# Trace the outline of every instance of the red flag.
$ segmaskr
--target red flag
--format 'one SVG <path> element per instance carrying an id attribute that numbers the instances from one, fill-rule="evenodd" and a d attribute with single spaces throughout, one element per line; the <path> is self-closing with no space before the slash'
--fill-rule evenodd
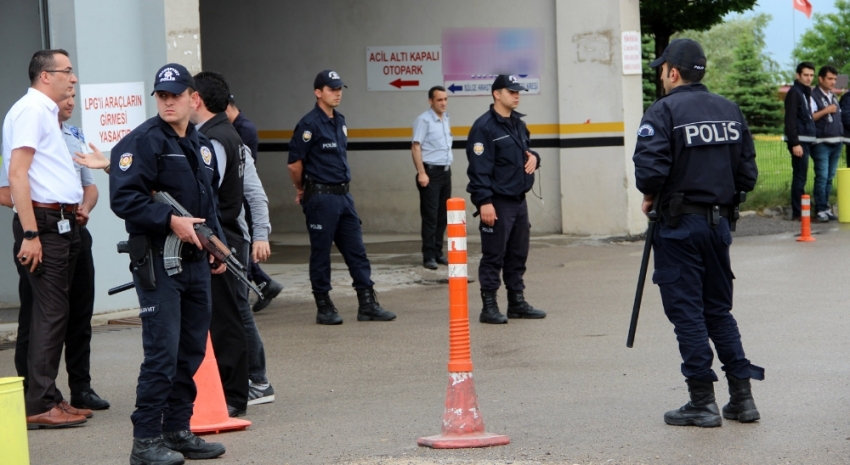
<path id="1" fill-rule="evenodd" d="M 803 13 L 808 17 L 806 18 L 811 18 L 812 10 L 812 6 L 809 0 L 793 0 L 794 5 L 794 9 L 798 10 Z"/>

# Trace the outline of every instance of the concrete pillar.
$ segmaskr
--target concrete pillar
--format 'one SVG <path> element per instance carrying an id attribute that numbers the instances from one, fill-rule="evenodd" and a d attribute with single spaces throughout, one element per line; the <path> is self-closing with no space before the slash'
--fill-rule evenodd
<path id="1" fill-rule="evenodd" d="M 645 219 L 640 212 L 641 195 L 636 191 L 631 157 L 642 112 L 641 75 L 623 75 L 622 68 L 621 36 L 623 31 L 640 31 L 639 0 L 616 0 L 593 15 L 575 15 L 575 3 L 567 0 L 556 0 L 556 36 L 558 79 L 558 109 L 562 146 L 560 156 L 563 234 L 623 235 L 639 233 L 645 229 Z"/>
<path id="2" fill-rule="evenodd" d="M 167 61 L 183 64 L 193 75 L 201 71 L 200 19 L 199 14 L 199 0 L 170 0 L 164 3 L 165 11 L 165 25 L 167 52 Z"/>
<path id="3" fill-rule="evenodd" d="M 118 2 L 106 2 L 99 0 L 50 0 L 49 7 L 51 47 L 67 49 L 81 85 L 138 82 L 145 82 L 145 107 L 148 118 L 156 114 L 155 100 L 150 95 L 156 70 L 168 62 L 179 62 L 193 72 L 201 71 L 198 0 L 125 0 Z M 93 210 L 88 227 L 94 239 L 93 253 L 96 271 L 96 290 L 95 313 L 138 307 L 136 292 L 130 291 L 107 297 L 107 289 L 131 280 L 128 256 L 117 254 L 115 244 L 127 238 L 123 222 L 110 211 L 108 175 L 98 169 L 93 175 L 100 194 L 97 207 Z M 70 123 L 79 126 L 83 105 L 78 99 L 77 108 Z"/>

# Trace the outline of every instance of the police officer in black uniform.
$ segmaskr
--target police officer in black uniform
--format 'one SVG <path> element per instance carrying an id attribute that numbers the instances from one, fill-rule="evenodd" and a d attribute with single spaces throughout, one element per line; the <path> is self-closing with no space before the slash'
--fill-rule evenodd
<path id="1" fill-rule="evenodd" d="M 335 71 L 323 70 L 314 79 L 314 94 L 317 100 L 314 108 L 298 122 L 291 140 L 288 162 L 291 179 L 297 191 L 296 202 L 301 204 L 305 215 L 311 246 L 309 273 L 317 309 L 317 324 L 336 325 L 343 322 L 329 296 L 331 288 L 331 244 L 335 243 L 346 262 L 358 297 L 358 321 L 387 321 L 395 319 L 397 315 L 382 308 L 377 301 L 371 278 L 371 269 L 362 238 L 360 220 L 355 208 L 353 198 L 349 192 L 350 170 L 347 160 L 347 129 L 343 115 L 335 110 L 340 102 L 344 83 Z"/>
<path id="2" fill-rule="evenodd" d="M 212 259 L 202 248 L 193 228 L 194 223 L 206 222 L 224 240 L 218 221 L 213 187 L 219 181 L 213 178 L 215 161 L 208 140 L 197 132 L 189 120 L 192 101 L 197 98 L 192 77 L 186 68 L 178 64 L 167 64 L 156 73 L 154 92 L 159 113 L 123 138 L 111 151 L 110 196 L 112 211 L 125 221 L 133 261 L 137 266 L 133 274 L 143 326 L 144 359 L 138 379 L 136 409 L 132 416 L 134 440 L 130 460 L 131 465 L 154 464 L 182 464 L 184 457 L 200 459 L 218 457 L 226 451 L 221 443 L 206 443 L 188 430 L 197 390 L 193 378 L 204 357 L 211 312 L 210 282 Z M 162 250 L 166 237 L 172 231 L 185 243 L 182 249 L 182 272 L 169 277 L 164 268 Z M 155 202 L 151 195 L 153 191 L 166 191 L 195 217 L 189 218 L 175 216 L 170 206 Z M 211 272 L 219 275 L 225 271 L 225 265 L 219 264 Z"/>
<path id="3" fill-rule="evenodd" d="M 467 138 L 466 151 L 469 163 L 467 172 L 469 179 L 467 190 L 481 217 L 480 225 L 482 257 L 479 266 L 479 277 L 483 307 L 479 320 L 481 323 L 504 324 L 511 318 L 545 319 L 546 312 L 534 308 L 524 300 L 524 276 L 529 249 L 530 226 L 525 195 L 533 187 L 535 171 L 540 167 L 540 156 L 529 148 L 530 134 L 522 118 L 524 115 L 514 110 L 519 105 L 520 91 L 528 91 L 514 76 L 500 75 L 495 80 L 491 88 L 494 101 L 489 110 L 475 121 Z M 504 275 L 505 286 L 508 291 L 507 319 L 499 310 L 496 293 L 501 285 L 500 272 Z"/>
<path id="4" fill-rule="evenodd" d="M 689 389 L 690 401 L 679 409 L 666 412 L 663 419 L 670 425 L 721 426 L 722 420 L 715 399 L 713 383 L 718 379 L 712 368 L 713 353 L 708 340 L 713 342 L 729 383 L 730 401 L 723 409 L 723 418 L 745 422 L 759 420 L 759 414 L 751 395 L 750 378 L 763 380 L 764 370 L 752 364 L 745 356 L 736 320 L 731 314 L 733 289 L 729 250 L 732 240 L 730 228 L 736 218 L 737 205 L 742 199 L 738 193 L 753 190 L 757 177 L 754 144 L 744 116 L 736 104 L 709 91 L 700 81 L 705 73 L 706 59 L 699 43 L 689 39 L 677 39 L 669 44 L 662 56 L 651 63 L 652 68 L 661 67 L 661 77 L 666 93 L 647 110 L 639 128 L 634 160 L 637 187 L 644 195 L 642 209 L 647 215 L 655 203 L 661 214 L 652 242 L 655 255 L 653 282 L 659 285 L 665 313 L 674 326 L 683 362 L 681 369 Z"/>

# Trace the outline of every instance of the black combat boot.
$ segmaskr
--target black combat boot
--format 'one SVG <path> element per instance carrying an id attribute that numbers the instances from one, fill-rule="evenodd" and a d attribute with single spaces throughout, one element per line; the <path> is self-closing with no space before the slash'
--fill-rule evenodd
<path id="1" fill-rule="evenodd" d="M 390 321 L 396 318 L 395 314 L 382 308 L 377 300 L 376 293 L 372 287 L 356 290 L 359 304 L 357 319 L 359 321 Z"/>
<path id="2" fill-rule="evenodd" d="M 703 382 L 691 379 L 686 379 L 691 401 L 678 409 L 666 412 L 664 416 L 665 423 L 672 425 L 683 426 L 693 425 L 700 427 L 718 427 L 722 425 L 722 420 L 715 399 L 713 383 L 707 382 Z"/>
<path id="3" fill-rule="evenodd" d="M 723 407 L 722 411 L 724 419 L 735 420 L 745 423 L 760 420 L 760 415 L 757 409 L 752 396 L 750 379 L 739 379 L 727 374 L 730 398 L 729 403 Z"/>
<path id="4" fill-rule="evenodd" d="M 504 324 L 508 322 L 508 320 L 506 316 L 500 313 L 497 300 L 497 291 L 486 291 L 482 290 L 481 294 L 483 305 L 482 311 L 478 320 L 482 323 L 495 324 Z"/>
<path id="5" fill-rule="evenodd" d="M 172 450 L 165 446 L 162 437 L 155 437 L 151 438 L 134 438 L 132 451 L 129 461 L 130 465 L 180 465 L 185 463 L 183 455 L 179 452 Z"/>
<path id="6" fill-rule="evenodd" d="M 168 448 L 183 454 L 186 458 L 193 459 L 209 459 L 221 456 L 226 452 L 225 446 L 221 443 L 213 442 L 208 443 L 188 430 L 173 432 L 163 432 L 162 436 L 164 443 Z"/>
<path id="7" fill-rule="evenodd" d="M 508 301 L 507 318 L 541 319 L 546 317 L 546 312 L 535 308 L 525 301 L 523 291 L 514 291 L 508 290 Z"/>
<path id="8" fill-rule="evenodd" d="M 326 325 L 338 325 L 343 323 L 343 319 L 339 315 L 327 292 L 320 293 L 315 291 L 313 294 L 316 302 L 317 308 L 316 323 Z"/>

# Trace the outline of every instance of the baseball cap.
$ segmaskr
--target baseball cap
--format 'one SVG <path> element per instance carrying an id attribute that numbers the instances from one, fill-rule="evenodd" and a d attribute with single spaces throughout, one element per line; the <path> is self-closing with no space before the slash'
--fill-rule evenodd
<path id="1" fill-rule="evenodd" d="M 497 77 L 492 85 L 491 90 L 496 91 L 494 90 L 507 89 L 513 91 L 527 91 L 528 89 L 521 85 L 518 81 L 516 77 L 512 75 L 499 75 Z"/>
<path id="2" fill-rule="evenodd" d="M 658 58 L 650 63 L 650 68 L 656 68 L 660 66 L 665 62 L 684 68 L 688 68 L 698 70 L 705 70 L 706 62 L 706 58 L 702 48 L 697 41 L 689 39 L 676 39 L 669 44 L 664 51 L 661 57 Z"/>
<path id="3" fill-rule="evenodd" d="M 347 87 L 340 78 L 339 74 L 332 70 L 322 70 L 316 77 L 314 81 L 314 89 L 320 89 L 326 86 L 330 87 L 331 89 L 335 89 L 343 87 Z"/>
<path id="4" fill-rule="evenodd" d="M 170 63 L 160 68 L 156 74 L 155 80 L 154 89 L 151 95 L 158 91 L 163 91 L 175 94 L 182 94 L 188 88 L 194 88 L 195 84 L 191 74 L 184 66 L 176 63 Z"/>

